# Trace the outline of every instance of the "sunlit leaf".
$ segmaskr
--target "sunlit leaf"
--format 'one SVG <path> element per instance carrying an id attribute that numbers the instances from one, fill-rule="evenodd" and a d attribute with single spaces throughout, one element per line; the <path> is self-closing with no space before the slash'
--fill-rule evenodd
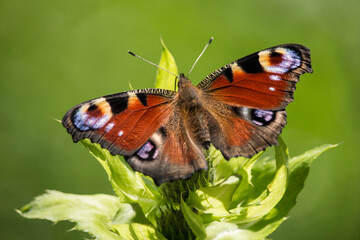
<path id="1" fill-rule="evenodd" d="M 287 184 L 288 178 L 288 161 L 289 157 L 287 148 L 280 136 L 278 140 L 279 145 L 275 146 L 276 158 L 276 164 L 277 168 L 276 173 L 272 181 L 258 198 L 249 203 L 249 207 L 245 207 L 246 214 L 242 215 L 232 216 L 227 217 L 227 221 L 230 222 L 239 223 L 237 224 L 252 222 L 260 219 L 270 212 L 281 199 L 285 192 Z"/>
<path id="2" fill-rule="evenodd" d="M 121 201 L 129 203 L 138 203 L 142 208 L 145 214 L 147 214 L 156 209 L 157 205 L 162 197 L 161 196 L 157 186 L 155 184 L 152 179 L 138 172 L 135 172 L 126 162 L 122 157 L 112 155 L 105 149 L 101 148 L 99 144 L 93 144 L 87 138 L 81 142 L 102 165 L 107 173 L 110 181 L 116 193 L 120 198 Z"/>
<path id="3" fill-rule="evenodd" d="M 186 221 L 193 232 L 197 237 L 199 239 L 205 239 L 206 237 L 205 227 L 203 223 L 203 219 L 197 214 L 192 211 L 183 200 L 182 198 L 181 200 L 181 210 L 185 217 Z"/>
<path id="4" fill-rule="evenodd" d="M 125 239 L 116 234 L 111 225 L 111 221 L 119 209 L 121 204 L 117 197 L 102 194 L 92 195 L 82 195 L 68 194 L 56 191 L 52 191 L 48 190 L 46 193 L 37 197 L 30 203 L 17 212 L 24 217 L 34 219 L 46 219 L 55 222 L 63 221 L 65 220 L 76 223 L 75 227 L 73 229 L 86 232 L 98 239 L 112 239 L 116 240 L 121 239 Z"/>
<path id="5" fill-rule="evenodd" d="M 216 186 L 208 187 L 202 187 L 197 190 L 190 193 L 189 202 L 196 207 L 201 215 L 204 215 L 204 221 L 207 222 L 212 221 L 216 219 L 220 219 L 227 216 L 229 214 L 228 209 L 233 194 L 240 181 L 238 177 L 232 176 L 227 179 L 227 180 Z"/>
<path id="6" fill-rule="evenodd" d="M 111 227 L 115 229 L 117 234 L 126 239 L 133 240 L 139 239 L 148 240 L 165 240 L 165 239 L 145 216 L 142 211 L 139 205 L 135 204 L 122 204 L 119 209 L 117 213 L 113 219 L 111 223 Z"/>
<path id="7" fill-rule="evenodd" d="M 161 69 L 157 69 L 157 75 L 155 84 L 155 88 L 159 88 L 173 90 L 173 92 L 176 88 L 176 77 L 173 75 Z M 159 66 L 163 68 L 176 75 L 178 75 L 178 71 L 176 63 L 174 58 L 170 52 L 166 47 L 162 39 L 161 38 L 161 43 L 163 48 L 162 50 L 162 54 L 160 59 Z"/>

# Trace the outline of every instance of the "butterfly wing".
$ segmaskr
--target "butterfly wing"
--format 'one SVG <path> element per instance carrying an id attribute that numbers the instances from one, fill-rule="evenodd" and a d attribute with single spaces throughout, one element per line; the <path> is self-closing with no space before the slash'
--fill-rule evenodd
<path id="1" fill-rule="evenodd" d="M 284 109 L 289 103 L 293 101 L 293 94 L 300 75 L 306 72 L 312 72 L 311 66 L 310 53 L 309 49 L 303 46 L 295 44 L 285 44 L 260 51 L 233 62 L 219 69 L 204 79 L 198 86 L 204 93 L 209 111 L 208 115 L 211 140 L 214 146 L 222 151 L 223 155 L 227 158 L 238 156 L 250 156 L 268 147 L 277 143 L 277 137 L 286 123 L 286 113 Z"/>
<path id="2" fill-rule="evenodd" d="M 66 113 L 62 121 L 63 125 L 72 136 L 74 142 L 87 138 L 93 142 L 98 143 L 104 148 L 109 150 L 112 155 L 123 155 L 134 170 L 141 172 L 152 177 L 157 184 L 176 179 L 189 177 L 194 172 L 207 167 L 204 155 L 200 146 L 192 143 L 184 132 L 184 128 L 183 123 L 178 116 L 179 108 L 176 104 L 176 99 L 177 93 L 168 90 L 158 89 L 148 89 L 144 90 L 137 90 L 110 95 L 88 101 L 75 106 Z"/>
<path id="3" fill-rule="evenodd" d="M 88 101 L 75 106 L 66 113 L 62 121 L 63 125 L 72 136 L 74 142 L 87 138 L 93 142 L 98 143 L 104 148 L 108 149 L 112 155 L 128 155 L 132 154 L 144 144 L 150 137 L 169 117 L 172 114 L 174 106 L 174 97 L 176 93 L 168 90 L 156 89 L 147 89 L 145 90 L 137 90 L 110 95 Z"/>
<path id="4" fill-rule="evenodd" d="M 127 161 L 134 170 L 141 172 L 152 177 L 157 185 L 159 185 L 164 182 L 171 181 L 177 179 L 185 179 L 190 177 L 193 173 L 202 169 L 207 169 L 207 164 L 202 146 L 194 141 L 194 139 L 190 137 L 184 124 L 176 109 L 174 113 L 167 122 L 156 131 L 144 145 L 142 148 L 133 154 L 125 157 Z M 153 154 L 148 154 L 149 150 L 153 150 Z"/>

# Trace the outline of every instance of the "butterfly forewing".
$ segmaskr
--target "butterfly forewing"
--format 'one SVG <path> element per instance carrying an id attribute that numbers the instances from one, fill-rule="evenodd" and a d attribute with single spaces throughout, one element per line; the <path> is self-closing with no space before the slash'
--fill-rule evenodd
<path id="1" fill-rule="evenodd" d="M 132 154 L 143 145 L 160 126 L 164 124 L 173 112 L 175 92 L 159 89 L 149 89 L 145 90 L 136 90 L 107 96 L 91 100 L 78 105 L 68 111 L 65 115 L 62 121 L 64 126 L 73 137 L 74 143 L 84 138 L 88 138 L 93 142 L 99 143 L 102 147 L 107 149 L 113 154 L 128 155 Z"/>
<path id="2" fill-rule="evenodd" d="M 219 69 L 204 79 L 198 86 L 201 89 L 214 99 L 216 99 L 224 103 L 235 106 L 261 109 L 282 110 L 293 100 L 293 93 L 295 90 L 295 84 L 299 81 L 299 76 L 305 72 L 312 72 L 310 61 L 310 51 L 304 46 L 293 44 L 286 44 L 263 50 L 233 62 Z"/>

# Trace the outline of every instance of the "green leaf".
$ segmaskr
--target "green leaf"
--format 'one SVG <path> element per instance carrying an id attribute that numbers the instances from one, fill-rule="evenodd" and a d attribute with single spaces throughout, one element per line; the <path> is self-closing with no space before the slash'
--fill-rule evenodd
<path id="1" fill-rule="evenodd" d="M 294 207 L 298 195 L 304 186 L 305 181 L 308 175 L 310 169 L 310 165 L 319 155 L 328 150 L 337 146 L 328 144 L 313 149 L 308 151 L 301 155 L 290 159 L 289 162 L 289 178 L 287 188 L 285 193 L 283 197 L 279 203 L 260 221 L 247 229 L 254 232 L 254 236 L 258 236 L 258 239 L 262 239 L 270 234 L 277 229 L 280 224 L 285 220 L 288 213 Z"/>
<path id="2" fill-rule="evenodd" d="M 248 204 L 249 206 L 241 210 L 246 212 L 246 214 L 237 215 L 238 209 L 235 209 L 231 212 L 235 213 L 226 218 L 228 222 L 232 222 L 234 223 L 241 224 L 256 221 L 260 219 L 270 212 L 281 199 L 285 192 L 287 184 L 288 178 L 288 158 L 289 160 L 288 150 L 284 142 L 280 136 L 278 140 L 279 145 L 275 146 L 276 158 L 276 164 L 277 168 L 276 173 L 272 181 L 262 193 L 260 196 Z"/>
<path id="3" fill-rule="evenodd" d="M 206 236 L 205 227 L 203 223 L 203 219 L 197 214 L 192 211 L 183 200 L 181 197 L 181 210 L 183 214 L 186 221 L 193 232 L 196 236 L 197 238 L 201 240 L 206 238 Z"/>
<path id="4" fill-rule="evenodd" d="M 213 222 L 206 227 L 206 231 L 208 235 L 207 240 L 215 239 L 218 240 L 262 240 L 277 228 L 285 219 L 280 220 L 282 221 L 277 221 L 267 225 L 264 228 L 252 230 L 252 229 L 241 228 L 237 225 L 233 223 L 221 222 Z"/>
<path id="5" fill-rule="evenodd" d="M 252 177 L 251 172 L 253 167 L 257 161 L 263 154 L 265 152 L 261 152 L 257 154 L 250 158 L 245 160 L 241 167 L 237 171 L 237 172 L 242 178 L 241 182 L 235 191 L 231 199 L 231 203 L 230 208 L 234 208 L 247 201 L 247 200 L 253 191 L 254 187 L 251 181 Z"/>
<path id="6" fill-rule="evenodd" d="M 247 159 L 243 157 L 235 158 L 233 158 L 229 160 L 224 160 L 226 159 L 222 156 L 221 151 L 217 150 L 215 147 L 211 146 L 209 150 L 209 154 L 208 159 L 212 166 L 212 183 L 213 185 L 217 185 L 224 181 L 229 177 L 234 174 L 236 174 L 241 167 L 242 165 Z"/>
<path id="7" fill-rule="evenodd" d="M 225 181 L 228 177 L 233 176 L 237 176 L 241 177 L 240 183 L 235 191 L 229 200 L 231 200 L 231 204 L 230 208 L 234 208 L 246 200 L 252 191 L 253 189 L 253 185 L 251 182 L 251 174 L 252 168 L 258 159 L 263 155 L 264 151 L 254 155 L 250 158 L 239 157 L 237 158 L 233 158 L 229 160 L 225 160 L 220 151 L 216 150 L 212 145 L 209 151 L 209 155 L 208 160 L 213 167 L 211 171 L 212 181 L 212 185 L 219 185 L 223 181 Z"/>
<path id="8" fill-rule="evenodd" d="M 153 240 L 157 240 L 157 239 L 161 240 L 165 239 L 150 222 L 145 216 L 142 211 L 142 210 L 138 204 L 122 204 L 119 209 L 112 221 L 111 226 L 116 230 L 117 234 L 126 239 L 137 240 L 135 239 Z"/>
<path id="9" fill-rule="evenodd" d="M 276 217 L 281 218 L 286 216 L 290 210 L 296 203 L 296 199 L 298 195 L 303 188 L 307 177 L 310 170 L 310 166 L 313 161 L 321 154 L 326 151 L 337 146 L 338 145 L 333 145 L 327 144 L 310 150 L 299 156 L 291 158 L 289 162 L 289 167 L 290 173 L 288 185 L 284 196 L 277 206 L 275 207 L 274 212 L 277 212 L 277 214 L 272 216 L 267 216 L 267 219 L 270 219 L 272 217 Z"/>
<path id="10" fill-rule="evenodd" d="M 238 177 L 234 176 L 230 176 L 227 180 L 216 186 L 208 187 L 202 187 L 195 191 L 190 193 L 189 199 L 189 203 L 196 207 L 199 212 L 203 217 L 205 223 L 216 220 L 220 219 L 229 215 L 228 208 L 230 204 L 231 198 L 234 192 L 240 181 Z"/>
<path id="11" fill-rule="evenodd" d="M 172 90 L 175 91 L 177 87 L 176 82 L 176 77 L 173 75 L 161 69 L 157 69 L 157 75 L 155 84 L 155 88 L 159 88 Z M 163 48 L 162 50 L 162 54 L 160 59 L 159 66 L 171 72 L 176 75 L 178 75 L 178 71 L 176 63 L 174 58 L 170 52 L 166 47 L 162 39 L 161 38 L 161 43 Z"/>
<path id="12" fill-rule="evenodd" d="M 332 148 L 334 148 L 338 146 L 338 144 L 328 144 L 321 146 L 313 148 L 313 149 L 308 151 L 301 155 L 293 158 L 289 161 L 289 167 L 291 171 L 292 171 L 300 167 L 304 164 L 305 165 L 310 166 L 311 163 L 323 153 L 328 150 Z"/>
<path id="13" fill-rule="evenodd" d="M 280 224 L 285 220 L 288 213 L 294 206 L 298 195 L 302 189 L 310 168 L 310 164 L 321 154 L 327 150 L 337 146 L 335 145 L 326 145 L 317 147 L 299 156 L 292 158 L 288 161 L 288 182 L 285 193 L 279 202 L 264 216 L 251 224 L 244 225 L 238 222 L 238 224 L 226 222 L 219 222 L 215 221 L 209 224 L 206 228 L 208 239 L 263 239 L 268 236 L 279 227 Z M 274 183 L 275 171 L 278 175 L 279 170 L 288 157 L 287 149 L 281 138 L 279 144 L 276 148 L 277 168 L 275 169 L 274 159 L 264 158 L 256 163 L 252 171 L 253 177 L 254 188 L 267 188 L 270 182 Z M 268 194 L 263 194 L 263 205 L 268 204 L 264 201 L 270 196 Z M 239 211 L 240 216 L 242 216 L 242 211 Z M 264 190 L 259 192 L 264 193 Z"/>
<path id="14" fill-rule="evenodd" d="M 208 235 L 208 239 L 227 239 L 225 240 L 232 239 L 243 239 L 262 240 L 276 230 L 282 222 L 287 219 L 284 217 L 278 219 L 274 219 L 265 223 L 265 221 L 261 221 L 254 225 L 244 226 L 233 223 L 225 222 L 218 222 L 214 221 L 206 227 L 206 231 Z"/>
<path id="15" fill-rule="evenodd" d="M 135 172 L 126 162 L 122 157 L 111 155 L 108 150 L 101 148 L 100 144 L 92 143 L 90 140 L 86 139 L 81 141 L 83 144 L 97 160 L 101 163 L 108 175 L 110 181 L 116 194 L 119 196 L 122 202 L 131 203 L 138 203 L 141 207 L 146 215 L 147 215 L 156 210 L 159 203 L 162 198 L 158 188 L 150 177 L 145 176 L 139 172 Z"/>
<path id="16" fill-rule="evenodd" d="M 116 240 L 124 238 L 119 236 L 111 225 L 111 221 L 119 209 L 121 204 L 117 197 L 102 194 L 92 195 L 80 195 L 68 194 L 52 190 L 48 190 L 45 194 L 37 197 L 30 203 L 17 212 L 26 218 L 37 219 L 46 219 L 55 222 L 66 220 L 76 223 L 74 229 L 86 232 L 98 239 L 112 239 Z"/>

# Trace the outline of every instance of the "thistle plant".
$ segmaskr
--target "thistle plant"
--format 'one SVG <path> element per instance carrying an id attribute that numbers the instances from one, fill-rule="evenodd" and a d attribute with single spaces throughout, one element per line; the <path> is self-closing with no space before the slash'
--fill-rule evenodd
<path id="1" fill-rule="evenodd" d="M 133 170 L 121 156 L 113 156 L 106 150 L 86 139 L 81 141 L 85 147 L 103 167 L 113 188 L 115 195 L 98 194 L 94 195 L 78 195 L 49 190 L 42 195 L 37 197 L 31 202 L 17 211 L 22 217 L 34 219 L 45 219 L 55 222 L 66 220 L 75 223 L 73 230 L 78 230 L 86 232 L 96 239 L 217 239 L 264 239 L 279 227 L 295 204 L 298 195 L 303 187 L 312 162 L 325 151 L 336 146 L 328 144 L 314 148 L 296 157 L 290 158 L 287 147 L 280 136 L 273 157 L 263 157 L 264 151 L 249 158 L 239 157 L 226 161 L 220 152 L 211 146 L 207 153 L 208 170 L 195 173 L 190 179 L 167 182 L 157 186 L 151 178 Z M 163 50 L 159 65 L 177 75 L 178 71 L 174 59 L 163 43 Z M 162 70 L 158 70 L 155 87 L 173 89 L 175 85 L 175 78 Z"/>

